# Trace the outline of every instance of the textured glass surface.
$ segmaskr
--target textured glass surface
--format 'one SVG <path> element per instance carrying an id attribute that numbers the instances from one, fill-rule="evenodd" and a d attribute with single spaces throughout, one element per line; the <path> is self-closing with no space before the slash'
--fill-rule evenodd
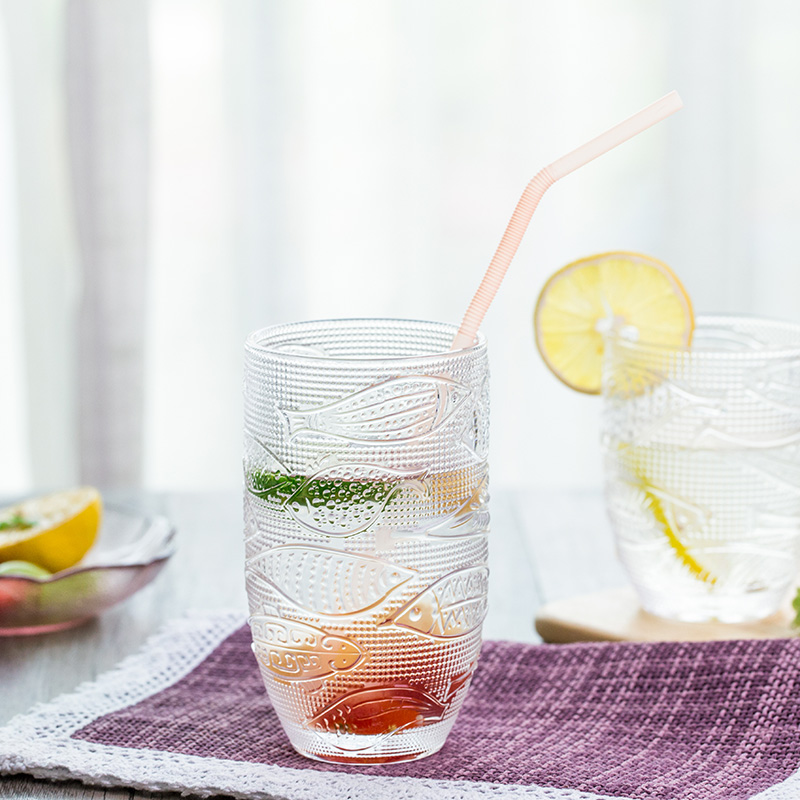
<path id="1" fill-rule="evenodd" d="M 717 619 L 731 621 L 762 618 L 776 611 L 797 578 L 800 552 L 800 325 L 749 317 L 708 316 L 699 318 L 692 348 L 680 350 L 644 346 L 613 337 L 607 341 L 603 382 L 604 409 L 603 426 L 607 502 L 620 556 L 647 610 L 660 615 L 689 620 Z"/>
<path id="2" fill-rule="evenodd" d="M 488 369 L 485 343 L 454 353 L 447 352 L 456 329 L 444 324 L 388 320 L 346 320 L 281 326 L 254 333 L 247 339 L 245 363 L 245 517 L 246 575 L 254 649 L 270 698 L 294 747 L 305 755 L 331 761 L 383 762 L 419 758 L 440 749 L 456 717 L 479 654 L 482 622 L 486 612 L 488 507 Z"/>

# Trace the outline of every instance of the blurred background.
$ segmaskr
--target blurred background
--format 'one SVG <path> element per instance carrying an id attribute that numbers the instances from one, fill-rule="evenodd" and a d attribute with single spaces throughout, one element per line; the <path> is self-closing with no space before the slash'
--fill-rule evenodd
<path id="1" fill-rule="evenodd" d="M 666 122 L 555 185 L 545 196 L 484 326 L 492 363 L 492 481 L 498 485 L 588 488 L 599 486 L 598 399 L 572 393 L 547 372 L 534 348 L 531 315 L 541 284 L 552 271 L 581 256 L 613 249 L 637 250 L 667 261 L 682 278 L 698 310 L 734 310 L 799 320 L 800 120 L 800 3 L 783 0 L 175 0 L 1 0 L 0 25 L 0 495 L 79 483 L 170 490 L 228 489 L 240 486 L 242 342 L 251 329 L 302 318 L 388 316 L 459 321 L 526 183 L 541 167 L 674 88 L 686 107 Z"/>

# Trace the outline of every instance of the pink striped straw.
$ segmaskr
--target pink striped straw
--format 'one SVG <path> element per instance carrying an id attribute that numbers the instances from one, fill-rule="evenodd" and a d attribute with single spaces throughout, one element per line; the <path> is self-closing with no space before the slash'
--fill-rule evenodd
<path id="1" fill-rule="evenodd" d="M 673 91 L 660 99 L 544 168 L 529 182 L 521 197 L 489 266 L 465 314 L 452 344 L 453 351 L 470 346 L 485 315 L 519 246 L 534 212 L 546 190 L 559 179 L 638 134 L 682 108 L 683 104 L 677 92 Z"/>

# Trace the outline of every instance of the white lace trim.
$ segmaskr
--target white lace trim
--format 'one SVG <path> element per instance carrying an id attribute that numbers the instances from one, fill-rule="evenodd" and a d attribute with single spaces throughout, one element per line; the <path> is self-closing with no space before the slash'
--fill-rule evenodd
<path id="1" fill-rule="evenodd" d="M 131 749 L 70 739 L 71 734 L 99 717 L 135 703 L 171 685 L 198 665 L 218 644 L 245 621 L 240 612 L 219 612 L 193 615 L 171 623 L 145 643 L 144 649 L 95 681 L 15 718 L 0 731 L 0 773 L 13 774 L 23 773 L 48 780 L 76 779 L 90 785 L 122 786 L 151 791 L 177 791 L 203 796 L 224 794 L 256 800 L 318 800 L 349 800 L 354 797 L 389 798 L 396 800 L 465 800 L 473 798 L 521 798 L 541 800 L 626 800 L 567 789 L 357 774 L 332 773 L 185 755 L 149 750 Z M 758 795 L 759 800 L 782 800 L 800 796 L 798 774 Z"/>

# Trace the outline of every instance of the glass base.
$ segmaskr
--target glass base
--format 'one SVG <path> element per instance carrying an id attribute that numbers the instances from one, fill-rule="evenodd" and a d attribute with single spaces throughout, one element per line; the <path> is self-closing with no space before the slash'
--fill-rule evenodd
<path id="1" fill-rule="evenodd" d="M 709 594 L 701 596 L 695 595 L 682 597 L 649 589 L 644 587 L 635 585 L 643 610 L 660 617 L 683 622 L 707 622 L 740 623 L 757 621 L 775 614 L 782 606 L 786 591 L 764 590 L 741 595 Z"/>
<path id="2" fill-rule="evenodd" d="M 452 725 L 452 720 L 406 731 L 397 731 L 391 734 L 373 735 L 346 735 L 329 732 L 290 731 L 291 744 L 297 752 L 310 759 L 330 763 L 375 765 L 418 760 L 432 755 L 441 749 Z"/>

